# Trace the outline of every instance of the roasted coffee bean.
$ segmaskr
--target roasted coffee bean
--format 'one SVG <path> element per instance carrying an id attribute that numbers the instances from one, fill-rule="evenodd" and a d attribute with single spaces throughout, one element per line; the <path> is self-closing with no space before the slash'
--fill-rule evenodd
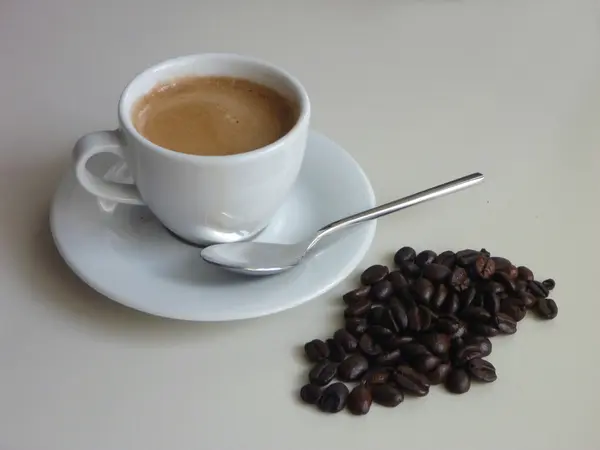
<path id="1" fill-rule="evenodd" d="M 529 292 L 522 292 L 518 294 L 518 299 L 520 299 L 523 305 L 528 309 L 530 309 L 534 307 L 538 301 L 538 299 L 536 296 Z"/>
<path id="2" fill-rule="evenodd" d="M 339 341 L 332 339 L 327 339 L 327 344 L 329 348 L 329 360 L 336 362 L 341 362 L 345 359 L 347 355 L 346 351 Z"/>
<path id="3" fill-rule="evenodd" d="M 399 295 L 399 298 L 405 309 L 406 310 L 412 309 L 417 307 L 417 303 L 416 299 L 411 290 L 409 287 L 404 287 L 401 291 Z"/>
<path id="4" fill-rule="evenodd" d="M 475 298 L 477 291 L 476 287 L 472 284 L 469 288 L 464 291 L 460 293 L 459 298 L 460 296 L 460 310 L 463 310 L 469 307 L 472 303 Z"/>
<path id="5" fill-rule="evenodd" d="M 383 302 L 387 299 L 393 294 L 393 290 L 391 282 L 387 280 L 383 280 L 371 285 L 370 296 L 373 301 L 379 302 Z"/>
<path id="6" fill-rule="evenodd" d="M 509 294 L 517 294 L 516 284 L 515 280 L 511 279 L 509 275 L 505 272 L 496 272 L 493 276 L 494 280 L 499 283 L 504 287 L 503 291 Z"/>
<path id="7" fill-rule="evenodd" d="M 527 288 L 527 282 L 524 280 L 518 279 L 514 282 L 515 286 L 515 291 L 517 294 L 523 292 L 525 292 Z"/>
<path id="8" fill-rule="evenodd" d="M 484 308 L 472 306 L 460 312 L 459 317 L 463 320 L 469 322 L 480 322 L 485 323 L 491 319 L 491 313 Z"/>
<path id="9" fill-rule="evenodd" d="M 434 251 L 430 250 L 425 250 L 418 254 L 415 260 L 415 262 L 418 266 L 422 268 L 426 265 L 432 263 L 437 256 L 437 255 Z"/>
<path id="10" fill-rule="evenodd" d="M 406 336 L 396 336 L 400 345 L 404 345 L 410 343 L 414 343 L 415 341 L 414 337 L 409 335 L 404 335 Z"/>
<path id="11" fill-rule="evenodd" d="M 528 281 L 528 286 L 529 292 L 531 292 L 535 297 L 540 298 L 544 298 L 548 296 L 549 295 L 549 291 L 541 282 L 537 281 L 530 281 L 529 283 Z"/>
<path id="12" fill-rule="evenodd" d="M 337 364 L 325 360 L 318 363 L 310 370 L 309 375 L 309 379 L 310 383 L 320 386 L 324 386 L 328 384 L 335 376 L 336 372 L 338 368 Z"/>
<path id="13" fill-rule="evenodd" d="M 367 327 L 367 320 L 364 318 L 355 317 L 345 318 L 345 329 L 355 337 L 358 338 L 366 331 Z"/>
<path id="14" fill-rule="evenodd" d="M 333 337 L 335 341 L 339 342 L 346 352 L 353 352 L 357 349 L 358 345 L 358 341 L 350 332 L 345 329 L 339 329 L 334 333 Z"/>
<path id="15" fill-rule="evenodd" d="M 467 335 L 465 338 L 466 345 L 471 346 L 476 346 L 481 354 L 481 357 L 486 357 L 490 355 L 492 351 L 492 345 L 491 341 L 487 338 L 482 336 L 475 336 Z"/>
<path id="16" fill-rule="evenodd" d="M 510 267 L 506 272 L 512 280 L 517 280 L 518 276 L 518 270 L 516 266 L 512 265 Z"/>
<path id="17" fill-rule="evenodd" d="M 359 384 L 351 391 L 347 399 L 346 405 L 348 409 L 352 414 L 357 415 L 364 415 L 368 413 L 370 409 L 372 402 L 372 397 L 370 389 L 363 385 Z"/>
<path id="18" fill-rule="evenodd" d="M 425 312 L 429 315 L 431 316 L 431 326 L 432 326 L 436 323 L 440 316 L 438 313 L 433 311 L 429 306 L 423 305 L 419 305 L 419 309 L 421 310 L 421 315 Z"/>
<path id="19" fill-rule="evenodd" d="M 462 337 L 462 339 L 463 345 L 467 345 L 467 341 L 476 338 L 478 339 L 479 337 L 472 334 L 467 331 Z M 454 344 L 454 341 L 453 342 Z"/>
<path id="20" fill-rule="evenodd" d="M 501 301 L 501 307 L 499 311 L 509 316 L 513 319 L 518 322 L 524 318 L 526 314 L 526 308 L 521 300 L 517 298 L 513 297 L 509 297 Z"/>
<path id="21" fill-rule="evenodd" d="M 505 291 L 503 291 L 498 294 L 496 294 L 500 300 L 507 298 L 510 295 L 517 295 L 516 292 L 516 291 L 513 293 L 509 293 Z"/>
<path id="22" fill-rule="evenodd" d="M 397 339 L 399 335 L 394 332 L 391 336 L 379 340 L 378 343 L 381 347 L 383 353 L 398 349 L 399 345 Z"/>
<path id="23" fill-rule="evenodd" d="M 462 394 L 467 392 L 470 388 L 471 381 L 469 376 L 467 372 L 463 369 L 457 368 L 453 368 L 447 376 L 445 381 L 445 385 L 448 391 L 452 393 L 458 394 Z"/>
<path id="24" fill-rule="evenodd" d="M 405 297 L 409 299 L 412 303 L 412 304 L 416 305 L 416 301 L 414 296 L 412 292 L 411 286 L 414 280 L 409 280 L 409 284 L 400 288 L 399 292 L 395 292 L 395 297 L 399 299 L 404 305 L 406 307 L 405 301 Z M 413 306 L 409 302 L 408 307 Z"/>
<path id="25" fill-rule="evenodd" d="M 421 331 L 426 331 L 430 329 L 437 317 L 429 308 L 423 305 L 419 305 L 418 309 L 419 309 L 420 320 L 421 324 Z"/>
<path id="26" fill-rule="evenodd" d="M 553 279 L 550 278 L 543 281 L 542 284 L 548 291 L 550 291 L 554 289 L 556 284 L 554 279 Z"/>
<path id="27" fill-rule="evenodd" d="M 466 345 L 465 340 L 466 337 L 470 336 L 467 331 L 462 337 L 461 337 L 456 338 L 451 341 L 451 343 L 450 353 L 452 357 L 453 359 L 457 353 Z"/>
<path id="28" fill-rule="evenodd" d="M 376 343 L 373 339 L 369 334 L 366 333 L 362 335 L 359 341 L 359 348 L 362 353 L 368 356 L 373 357 L 378 355 L 383 351 L 380 345 Z"/>
<path id="29" fill-rule="evenodd" d="M 407 262 L 413 262 L 416 257 L 416 251 L 410 247 L 406 246 L 401 248 L 395 253 L 394 258 L 394 262 L 399 266 Z"/>
<path id="30" fill-rule="evenodd" d="M 462 250 L 456 253 L 456 264 L 462 267 L 467 267 L 472 265 L 475 261 L 481 254 L 480 252 L 470 249 L 465 249 L 467 250 Z"/>
<path id="31" fill-rule="evenodd" d="M 370 324 L 382 324 L 384 321 L 386 313 L 386 307 L 382 305 L 378 304 L 373 304 L 366 317 L 367 322 Z"/>
<path id="32" fill-rule="evenodd" d="M 424 345 L 416 342 L 412 342 L 402 345 L 400 348 L 402 355 L 410 360 L 411 359 L 421 356 L 425 356 L 431 354 Z"/>
<path id="33" fill-rule="evenodd" d="M 446 299 L 448 294 L 448 290 L 445 284 L 441 284 L 437 286 L 435 291 L 429 302 L 430 307 L 435 310 L 439 311 L 441 307 Z M 428 265 L 428 267 L 432 265 Z"/>
<path id="34" fill-rule="evenodd" d="M 389 270 L 386 266 L 380 265 L 373 265 L 366 269 L 361 275 L 360 280 L 363 285 L 372 285 L 376 283 L 385 279 L 389 272 Z"/>
<path id="35" fill-rule="evenodd" d="M 413 341 L 413 336 L 403 336 L 395 335 L 390 338 L 381 344 L 382 348 L 388 350 L 392 350 L 399 349 L 403 344 L 409 343 Z"/>
<path id="36" fill-rule="evenodd" d="M 423 306 L 419 306 L 419 319 L 421 323 L 421 329 L 418 331 L 428 331 L 430 330 L 433 319 L 430 312 L 427 308 Z"/>
<path id="37" fill-rule="evenodd" d="M 518 278 L 525 281 L 533 281 L 534 279 L 534 275 L 532 271 L 528 268 L 524 266 L 520 266 L 519 268 L 518 266 Z"/>
<path id="38" fill-rule="evenodd" d="M 366 315 L 369 311 L 371 307 L 371 303 L 370 299 L 365 297 L 366 298 L 361 298 L 351 305 L 346 308 L 344 312 L 345 317 L 358 317 Z"/>
<path id="39" fill-rule="evenodd" d="M 484 296 L 484 308 L 493 315 L 494 314 L 495 314 L 499 311 L 500 307 L 501 300 L 500 299 L 499 294 L 489 293 L 488 294 Z"/>
<path id="40" fill-rule="evenodd" d="M 494 273 L 496 269 L 494 260 L 484 255 L 479 255 L 475 261 L 472 267 L 473 272 L 478 278 L 483 279 L 489 279 Z"/>
<path id="41" fill-rule="evenodd" d="M 435 263 L 426 265 L 423 269 L 423 277 L 435 283 L 443 283 L 451 276 L 452 270 L 448 266 Z"/>
<path id="42" fill-rule="evenodd" d="M 553 319 L 557 316 L 558 310 L 556 302 L 550 298 L 540 298 L 536 306 L 535 311 L 540 318 L 549 320 Z"/>
<path id="43" fill-rule="evenodd" d="M 462 366 L 472 359 L 484 357 L 480 349 L 480 345 L 476 344 L 467 344 L 462 347 L 458 348 L 453 356 L 453 365 L 456 367 L 460 367 Z"/>
<path id="44" fill-rule="evenodd" d="M 322 390 L 319 386 L 312 384 L 306 384 L 301 388 L 300 392 L 300 396 L 303 401 L 308 404 L 316 404 L 319 400 L 321 396 Z"/>
<path id="45" fill-rule="evenodd" d="M 496 270 L 503 271 L 507 270 L 512 264 L 511 261 L 505 258 L 501 257 L 494 257 L 490 258 L 494 261 L 496 268 Z"/>
<path id="46" fill-rule="evenodd" d="M 399 363 L 401 359 L 401 351 L 398 349 L 387 352 L 384 352 L 375 357 L 374 364 L 381 366 L 390 366 L 395 365 Z"/>
<path id="47" fill-rule="evenodd" d="M 441 363 L 441 359 L 434 355 L 430 354 L 428 355 L 424 355 L 414 358 L 411 362 L 412 367 L 419 372 L 423 374 L 431 371 L 437 367 Z"/>
<path id="48" fill-rule="evenodd" d="M 487 337 L 493 337 L 498 335 L 499 333 L 498 329 L 490 325 L 478 322 L 474 322 L 469 325 L 469 331 L 476 335 Z"/>
<path id="49" fill-rule="evenodd" d="M 448 295 L 441 309 L 444 313 L 448 315 L 452 315 L 456 314 L 460 307 L 460 299 L 459 294 L 455 292 L 448 293 Z"/>
<path id="50" fill-rule="evenodd" d="M 390 377 L 391 373 L 391 368 L 387 367 L 379 367 L 368 370 L 363 377 L 362 381 L 368 385 L 372 385 L 381 384 L 387 383 Z"/>
<path id="51" fill-rule="evenodd" d="M 408 325 L 408 319 L 406 311 L 404 307 L 397 298 L 392 297 L 389 302 L 389 310 L 394 320 L 398 327 L 401 331 L 407 329 Z"/>
<path id="52" fill-rule="evenodd" d="M 373 325 L 368 327 L 367 332 L 376 342 L 380 343 L 385 341 L 390 338 L 393 334 L 392 330 L 389 329 L 380 325 Z"/>
<path id="53" fill-rule="evenodd" d="M 372 397 L 374 402 L 387 407 L 394 407 L 399 405 L 404 399 L 404 395 L 400 390 L 389 384 L 371 385 L 371 391 Z"/>
<path id="54" fill-rule="evenodd" d="M 493 323 L 494 327 L 498 329 L 500 333 L 505 334 L 512 334 L 516 333 L 517 329 L 517 322 L 513 318 L 506 314 L 502 313 L 497 313 L 493 319 Z"/>
<path id="55" fill-rule="evenodd" d="M 367 360 L 363 355 L 354 354 L 349 357 L 339 364 L 337 368 L 337 374 L 339 379 L 343 381 L 351 381 L 359 379 L 367 370 L 369 365 Z"/>
<path id="56" fill-rule="evenodd" d="M 428 373 L 427 377 L 431 385 L 438 385 L 444 382 L 448 374 L 452 368 L 451 364 L 449 363 L 442 363 L 437 367 Z"/>
<path id="57" fill-rule="evenodd" d="M 518 278 L 518 271 L 517 267 L 513 265 L 507 260 L 505 258 L 493 257 L 492 260 L 494 260 L 496 264 L 496 272 L 503 272 L 507 274 L 513 280 Z"/>
<path id="58" fill-rule="evenodd" d="M 483 247 L 480 251 L 481 254 L 489 258 L 491 255 L 489 251 L 488 251 L 484 248 Z"/>
<path id="59" fill-rule="evenodd" d="M 479 381 L 488 382 L 492 382 L 497 379 L 496 370 L 494 366 L 490 362 L 480 358 L 476 358 L 468 362 L 466 368 L 469 374 L 474 378 Z"/>
<path id="60" fill-rule="evenodd" d="M 502 294 L 505 292 L 505 288 L 503 284 L 497 281 L 491 281 L 482 284 L 478 284 L 478 292 L 485 294 Z"/>
<path id="61" fill-rule="evenodd" d="M 429 302 L 434 293 L 434 287 L 432 283 L 428 279 L 424 278 L 418 278 L 412 285 L 412 291 L 418 301 L 424 304 L 429 304 Z"/>
<path id="62" fill-rule="evenodd" d="M 456 267 L 453 271 L 449 279 L 449 283 L 452 288 L 457 292 L 461 292 L 469 288 L 470 280 L 465 269 L 461 267 Z"/>
<path id="63" fill-rule="evenodd" d="M 408 326 L 408 330 L 415 332 L 419 332 L 421 329 L 421 319 L 419 309 L 416 307 L 407 310 Z"/>
<path id="64" fill-rule="evenodd" d="M 394 292 L 396 293 L 400 292 L 401 288 L 408 285 L 408 282 L 405 276 L 399 271 L 393 271 L 388 274 L 387 279 L 391 284 Z"/>
<path id="65" fill-rule="evenodd" d="M 391 376 L 394 382 L 403 392 L 418 396 L 424 396 L 428 394 L 430 384 L 428 378 L 419 373 L 409 366 L 402 365 L 397 367 L 395 372 Z"/>
<path id="66" fill-rule="evenodd" d="M 340 411 L 345 407 L 349 393 L 349 391 L 345 384 L 337 382 L 328 386 L 322 393 L 318 403 L 318 406 L 321 411 L 331 413 L 336 413 Z"/>
<path id="67" fill-rule="evenodd" d="M 407 377 L 420 380 L 420 382 L 426 386 L 430 386 L 425 376 L 421 374 L 409 365 L 407 364 L 400 364 L 395 368 L 395 372 L 403 374 Z"/>
<path id="68" fill-rule="evenodd" d="M 504 299 L 509 297 L 509 294 L 507 292 L 503 292 L 499 294 L 497 294 L 497 296 L 501 302 Z"/>
<path id="69" fill-rule="evenodd" d="M 446 355 L 449 351 L 450 347 L 451 339 L 449 335 L 440 333 L 425 333 L 419 336 L 419 341 L 432 353 L 438 356 L 442 356 Z"/>
<path id="70" fill-rule="evenodd" d="M 343 300 L 347 305 L 351 305 L 355 303 L 359 300 L 368 296 L 370 290 L 370 286 L 362 286 L 358 288 L 348 292 L 343 296 Z"/>
<path id="71" fill-rule="evenodd" d="M 448 250 L 441 253 L 435 258 L 434 263 L 443 265 L 451 269 L 453 269 L 456 263 L 456 254 L 452 251 Z"/>
<path id="72" fill-rule="evenodd" d="M 445 316 L 440 318 L 439 319 L 435 326 L 436 331 L 449 335 L 453 340 L 462 336 L 466 333 L 466 328 L 463 322 L 459 320 L 453 316 Z"/>
<path id="73" fill-rule="evenodd" d="M 402 330 L 393 317 L 391 310 L 389 308 L 385 308 L 383 315 L 380 322 L 381 326 L 382 326 L 391 330 L 392 332 L 397 333 L 401 332 Z"/>
<path id="74" fill-rule="evenodd" d="M 319 362 L 328 358 L 329 356 L 329 349 L 326 343 L 318 339 L 307 342 L 304 346 L 304 350 L 308 359 L 313 362 Z"/>
<path id="75" fill-rule="evenodd" d="M 420 276 L 421 271 L 420 267 L 415 264 L 416 263 L 408 262 L 404 262 L 400 267 L 400 269 L 402 273 L 406 278 L 410 279 L 414 279 Z"/>

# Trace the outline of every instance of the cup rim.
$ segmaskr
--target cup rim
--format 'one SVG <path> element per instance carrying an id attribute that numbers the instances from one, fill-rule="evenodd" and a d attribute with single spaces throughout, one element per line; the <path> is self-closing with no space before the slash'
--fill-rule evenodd
<path id="1" fill-rule="evenodd" d="M 185 55 L 167 59 L 146 68 L 137 73 L 127 84 L 120 95 L 118 107 L 119 125 L 141 144 L 157 152 L 173 158 L 193 161 L 214 162 L 238 162 L 245 160 L 257 158 L 277 150 L 286 141 L 303 131 L 305 122 L 310 118 L 310 101 L 306 90 L 299 80 L 284 69 L 262 59 L 233 53 L 202 53 Z M 178 152 L 155 144 L 138 132 L 132 122 L 130 108 L 126 109 L 124 101 L 133 86 L 139 78 L 151 72 L 157 72 L 171 65 L 206 57 L 215 58 L 229 58 L 261 65 L 287 79 L 297 92 L 300 100 L 299 108 L 300 112 L 294 126 L 285 134 L 273 142 L 265 146 L 245 152 L 231 155 L 195 155 Z"/>

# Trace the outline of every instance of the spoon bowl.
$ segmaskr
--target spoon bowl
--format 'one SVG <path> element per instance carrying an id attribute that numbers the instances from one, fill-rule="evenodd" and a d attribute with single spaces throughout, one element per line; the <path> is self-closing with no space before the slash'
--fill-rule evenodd
<path id="1" fill-rule="evenodd" d="M 257 276 L 273 275 L 289 269 L 297 265 L 307 253 L 307 248 L 312 239 L 293 244 L 244 242 L 212 245 L 202 250 L 201 255 L 205 261 L 233 272 Z"/>
<path id="2" fill-rule="evenodd" d="M 277 274 L 287 270 L 299 264 L 306 255 L 322 238 L 335 232 L 360 223 L 378 218 L 435 198 L 461 190 L 483 181 L 484 177 L 481 173 L 474 173 L 469 175 L 420 192 L 350 216 L 334 222 L 318 230 L 313 238 L 292 244 L 285 244 L 254 242 L 243 242 L 212 245 L 201 250 L 201 256 L 205 261 L 230 271 L 247 275 L 264 276 Z"/>

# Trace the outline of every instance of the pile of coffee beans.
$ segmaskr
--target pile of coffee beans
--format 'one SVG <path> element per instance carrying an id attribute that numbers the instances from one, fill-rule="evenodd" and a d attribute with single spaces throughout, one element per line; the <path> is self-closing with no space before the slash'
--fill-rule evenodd
<path id="1" fill-rule="evenodd" d="M 334 333 L 332 339 L 307 341 L 304 348 L 307 357 L 314 365 L 308 375 L 308 383 L 300 389 L 300 396 L 304 402 L 316 405 L 321 411 L 333 413 L 346 408 L 354 415 L 367 414 L 373 402 L 388 407 L 395 407 L 403 401 L 405 395 L 426 396 L 432 385 L 443 384 L 450 393 L 461 394 L 469 391 L 472 381 L 488 383 L 497 379 L 495 366 L 486 359 L 492 352 L 491 338 L 498 335 L 516 333 L 518 324 L 530 310 L 543 319 L 554 319 L 557 315 L 557 305 L 548 295 L 555 286 L 554 280 L 535 281 L 533 272 L 525 266 L 517 267 L 504 257 L 493 257 L 485 250 L 444 251 L 438 255 L 429 249 L 418 253 L 411 247 L 402 247 L 394 254 L 395 271 L 383 265 L 375 265 L 365 269 L 360 278 L 361 286 L 343 295 L 345 326 Z M 344 383 L 351 383 L 352 390 Z"/>

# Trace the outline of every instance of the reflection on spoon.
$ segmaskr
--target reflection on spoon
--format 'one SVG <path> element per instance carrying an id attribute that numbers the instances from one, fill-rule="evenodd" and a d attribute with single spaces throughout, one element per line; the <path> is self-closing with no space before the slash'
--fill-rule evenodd
<path id="1" fill-rule="evenodd" d="M 306 252 L 313 239 L 294 244 L 259 243 L 253 242 L 244 242 L 229 244 L 218 244 L 207 247 L 201 251 L 202 258 L 208 262 L 232 271 L 252 275 L 270 275 L 282 272 L 298 264 Z"/>
<path id="2" fill-rule="evenodd" d="M 381 217 L 411 206 L 466 188 L 483 181 L 484 177 L 480 172 L 469 175 L 403 198 L 350 216 L 334 222 L 318 230 L 313 238 L 293 244 L 283 244 L 252 242 L 247 242 L 220 244 L 209 246 L 201 251 L 201 256 L 205 261 L 231 271 L 251 275 L 273 275 L 289 269 L 299 264 L 306 254 L 324 237 L 353 225 Z"/>

